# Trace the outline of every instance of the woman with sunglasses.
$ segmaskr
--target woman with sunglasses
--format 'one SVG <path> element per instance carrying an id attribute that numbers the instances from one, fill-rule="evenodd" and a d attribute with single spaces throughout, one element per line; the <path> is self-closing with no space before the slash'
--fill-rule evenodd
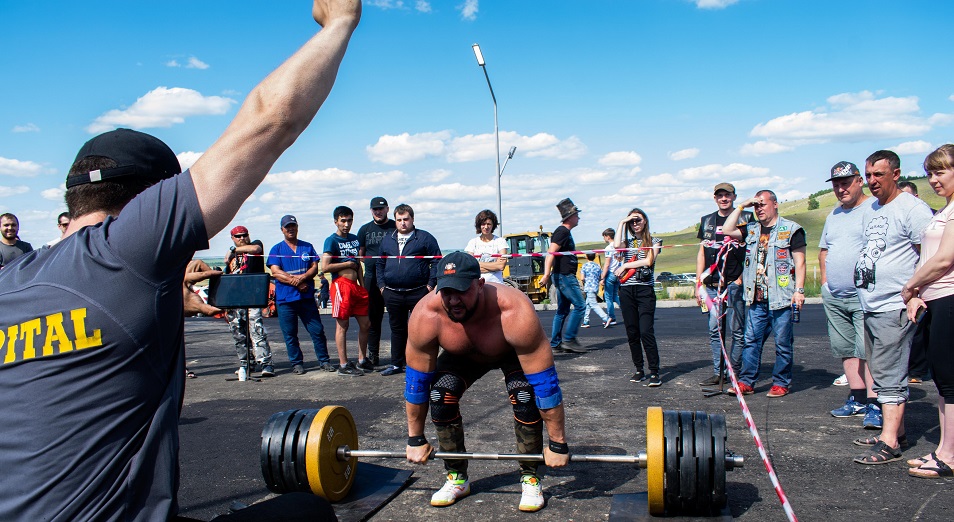
<path id="1" fill-rule="evenodd" d="M 651 236 L 648 217 L 640 208 L 634 208 L 620 221 L 616 235 L 615 248 L 620 249 L 630 249 L 623 252 L 623 262 L 614 272 L 620 279 L 619 298 L 632 358 L 636 371 L 631 378 L 631 382 L 640 382 L 648 379 L 644 386 L 656 387 L 661 385 L 659 374 L 659 359 L 654 330 L 654 316 L 656 304 L 656 297 L 654 289 L 654 264 L 662 244 L 662 240 Z M 643 351 L 649 367 L 648 378 L 644 372 Z"/>

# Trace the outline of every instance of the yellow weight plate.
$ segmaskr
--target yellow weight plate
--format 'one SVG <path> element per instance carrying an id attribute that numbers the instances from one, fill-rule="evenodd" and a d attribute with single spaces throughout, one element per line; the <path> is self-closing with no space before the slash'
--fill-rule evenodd
<path id="1" fill-rule="evenodd" d="M 663 412 L 662 407 L 648 407 L 647 411 L 646 434 L 647 474 L 649 512 L 655 516 L 661 516 L 665 514 L 664 446 Z"/>
<path id="2" fill-rule="evenodd" d="M 325 406 L 319 410 L 309 429 L 306 445 L 306 460 L 308 481 L 313 493 L 333 502 L 343 499 L 348 493 L 354 481 L 357 464 L 357 456 L 341 462 L 336 455 L 338 447 L 346 445 L 352 449 L 358 449 L 358 437 L 353 417 L 347 409 L 341 406 Z"/>

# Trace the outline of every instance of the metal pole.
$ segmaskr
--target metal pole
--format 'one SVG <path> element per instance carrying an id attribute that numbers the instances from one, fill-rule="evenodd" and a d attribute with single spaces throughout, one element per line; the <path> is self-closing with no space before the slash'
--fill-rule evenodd
<path id="1" fill-rule="evenodd" d="M 499 144 L 498 114 L 497 109 L 497 104 L 494 92 L 485 65 L 481 63 L 481 67 L 483 71 L 492 97 L 494 110 L 495 146 L 496 171 L 497 177 L 497 188 L 498 218 L 500 232 L 499 234 L 502 238 L 504 234 L 503 229 L 501 186 L 501 174 Z"/>

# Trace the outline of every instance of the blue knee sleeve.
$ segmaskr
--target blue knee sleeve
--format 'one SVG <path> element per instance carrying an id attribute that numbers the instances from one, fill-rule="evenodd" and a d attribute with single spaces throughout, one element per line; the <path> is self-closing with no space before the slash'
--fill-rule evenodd
<path id="1" fill-rule="evenodd" d="M 412 404 L 423 404 L 428 402 L 429 389 L 435 372 L 420 372 L 407 365 L 405 380 L 406 386 L 404 395 L 407 401 Z"/>
<path id="2" fill-rule="evenodd" d="M 537 407 L 541 409 L 550 409 L 562 403 L 562 393 L 559 384 L 559 380 L 554 366 L 543 371 L 532 374 L 526 374 L 527 381 L 530 383 L 534 390 Z"/>

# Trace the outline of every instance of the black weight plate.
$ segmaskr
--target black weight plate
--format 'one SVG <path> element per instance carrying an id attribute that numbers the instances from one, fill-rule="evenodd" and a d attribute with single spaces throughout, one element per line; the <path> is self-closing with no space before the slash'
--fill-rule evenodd
<path id="1" fill-rule="evenodd" d="M 725 507 L 727 503 L 726 484 L 726 467 L 725 463 L 727 431 L 724 416 L 719 414 L 710 415 L 710 420 L 713 443 L 713 477 L 712 504 L 714 508 L 719 509 Z"/>
<path id="2" fill-rule="evenodd" d="M 282 472 L 282 478 L 288 491 L 300 491 L 298 483 L 298 472 L 296 469 L 296 458 L 297 444 L 300 436 L 299 429 L 303 420 L 307 413 L 307 410 L 298 410 L 289 420 L 288 426 L 283 443 L 282 454 L 282 462 L 281 466 Z"/>
<path id="3" fill-rule="evenodd" d="M 280 464 L 281 444 L 288 417 L 297 410 L 289 410 L 272 415 L 263 431 L 262 462 L 262 469 L 266 484 L 269 490 L 279 494 L 287 492 L 281 479 Z"/>
<path id="4" fill-rule="evenodd" d="M 318 410 L 312 409 L 308 410 L 304 410 L 305 415 L 300 425 L 298 438 L 295 455 L 297 475 L 296 476 L 298 488 L 297 490 L 306 492 L 310 491 L 310 486 L 307 475 L 306 454 L 306 444 L 311 425 Z"/>
<path id="5" fill-rule="evenodd" d="M 679 482 L 679 416 L 677 411 L 664 411 L 663 416 L 665 444 L 665 503 L 667 512 L 673 512 L 679 509 L 680 505 L 679 496 L 680 487 Z"/>
<path id="6" fill-rule="evenodd" d="M 697 464 L 696 487 L 697 495 L 695 504 L 700 511 L 707 513 L 712 512 L 712 457 L 713 451 L 711 426 L 709 416 L 705 412 L 697 411 L 695 415 L 695 440 L 696 452 L 698 459 Z"/>
<path id="7" fill-rule="evenodd" d="M 286 484 L 284 479 L 282 465 L 284 445 L 285 438 L 288 436 L 288 430 L 289 422 L 299 410 L 288 410 L 279 423 L 277 427 L 277 432 L 270 445 L 270 449 L 271 467 L 274 480 L 283 493 L 295 491 L 293 485 Z"/>
<path id="8" fill-rule="evenodd" d="M 696 480 L 695 476 L 696 468 L 695 441 L 693 421 L 693 413 L 687 411 L 679 412 L 681 433 L 680 444 L 679 482 L 680 484 L 679 493 L 682 509 L 692 509 L 696 504 Z"/>

